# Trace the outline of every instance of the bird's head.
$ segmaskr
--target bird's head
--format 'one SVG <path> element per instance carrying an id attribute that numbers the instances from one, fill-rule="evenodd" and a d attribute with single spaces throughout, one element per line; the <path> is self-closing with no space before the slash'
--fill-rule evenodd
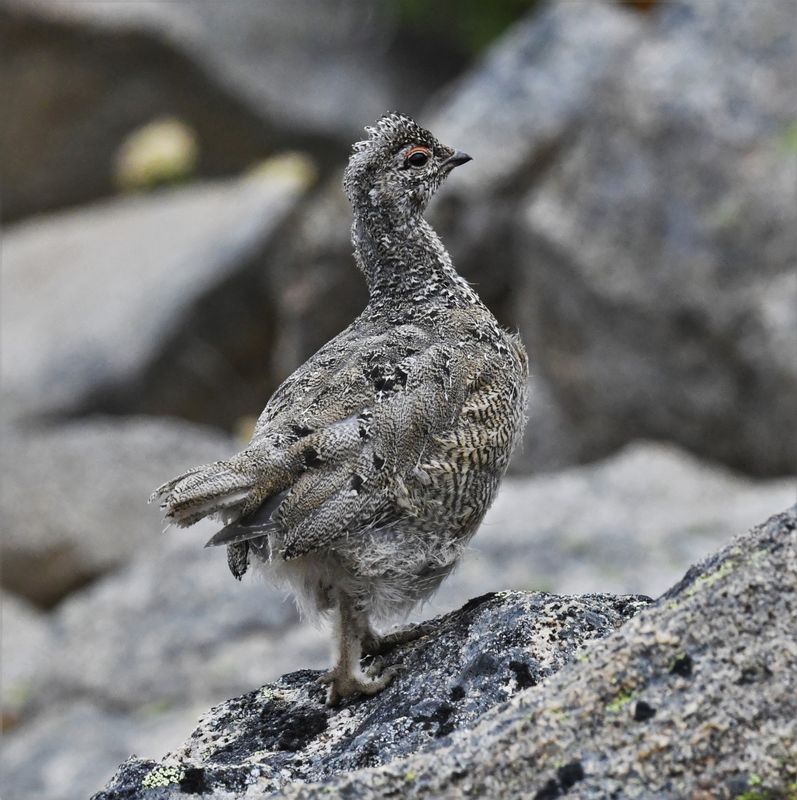
<path id="1" fill-rule="evenodd" d="M 420 216 L 433 195 L 453 168 L 470 160 L 470 156 L 440 143 L 430 132 L 405 115 L 390 112 L 380 118 L 374 126 L 367 127 L 368 138 L 355 144 L 344 177 L 344 188 L 355 212 L 376 209 L 387 213 L 398 222 Z"/>

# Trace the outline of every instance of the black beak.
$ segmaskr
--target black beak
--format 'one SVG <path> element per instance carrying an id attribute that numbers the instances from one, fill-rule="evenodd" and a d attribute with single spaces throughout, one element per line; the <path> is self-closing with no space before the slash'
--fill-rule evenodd
<path id="1" fill-rule="evenodd" d="M 461 151 L 458 150 L 441 164 L 442 167 L 447 167 L 451 169 L 464 164 L 472 160 L 471 156 Z"/>

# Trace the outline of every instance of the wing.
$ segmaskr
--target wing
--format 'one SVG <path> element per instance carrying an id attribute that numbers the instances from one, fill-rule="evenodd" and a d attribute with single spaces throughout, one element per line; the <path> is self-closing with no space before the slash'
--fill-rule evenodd
<path id="1" fill-rule="evenodd" d="M 404 505 L 403 513 L 409 513 L 405 481 L 419 463 L 436 435 L 451 428 L 463 405 L 469 373 L 474 369 L 467 355 L 453 346 L 427 345 L 419 349 L 382 346 L 374 348 L 366 341 L 356 358 L 351 358 L 345 371 L 312 395 L 302 413 L 288 424 L 281 414 L 260 428 L 259 439 L 272 441 L 268 428 L 292 431 L 301 437 L 288 448 L 283 461 L 299 465 L 289 489 L 269 499 L 258 510 L 221 530 L 208 544 L 237 544 L 280 530 L 283 558 L 291 559 L 327 546 L 344 535 L 355 535 L 389 516 Z"/>
<path id="2" fill-rule="evenodd" d="M 466 367 L 465 360 L 446 347 L 434 346 L 394 366 L 391 372 L 373 371 L 376 388 L 370 404 L 356 415 L 323 431 L 311 445 L 311 465 L 293 486 L 278 510 L 278 518 L 285 531 L 283 557 L 291 558 L 319 549 L 347 534 L 354 535 L 385 518 L 398 507 L 409 513 L 405 482 L 421 460 L 424 452 L 432 443 L 434 435 L 451 428 L 464 402 L 466 380 L 455 374 Z"/>

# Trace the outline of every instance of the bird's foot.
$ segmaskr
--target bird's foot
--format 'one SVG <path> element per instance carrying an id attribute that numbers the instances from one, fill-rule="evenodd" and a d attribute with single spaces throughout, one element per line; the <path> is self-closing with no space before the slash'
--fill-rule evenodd
<path id="1" fill-rule="evenodd" d="M 427 623 L 420 623 L 415 625 L 411 625 L 386 634 L 381 635 L 371 631 L 362 641 L 363 654 L 377 656 L 383 654 L 400 645 L 410 643 L 430 633 L 433 627 Z"/>
<path id="2" fill-rule="evenodd" d="M 391 666 L 380 670 L 381 665 L 372 664 L 365 676 L 354 674 L 349 670 L 343 670 L 338 667 L 333 668 L 320 676 L 317 682 L 328 686 L 326 705 L 335 707 L 341 700 L 353 695 L 360 694 L 371 696 L 386 688 L 402 669 L 400 665 Z"/>

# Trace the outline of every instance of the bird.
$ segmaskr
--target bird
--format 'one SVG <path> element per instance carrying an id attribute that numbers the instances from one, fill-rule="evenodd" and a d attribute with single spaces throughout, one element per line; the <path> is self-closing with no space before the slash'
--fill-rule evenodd
<path id="1" fill-rule="evenodd" d="M 427 632 L 422 624 L 380 635 L 377 625 L 404 615 L 430 597 L 456 564 L 492 502 L 526 423 L 527 353 L 518 335 L 502 328 L 468 282 L 457 273 L 438 235 L 423 215 L 430 200 L 452 170 L 472 160 L 468 154 L 445 145 L 408 116 L 391 111 L 365 130 L 366 138 L 354 144 L 342 184 L 352 208 L 351 235 L 355 261 L 368 285 L 368 305 L 344 331 L 325 344 L 275 390 L 258 420 L 250 442 L 232 457 L 188 470 L 154 490 L 151 500 L 159 501 L 167 523 L 185 528 L 208 516 L 222 527 L 207 545 L 226 545 L 230 571 L 239 580 L 253 563 L 273 581 L 288 588 L 303 613 L 333 618 L 337 652 L 333 667 L 321 676 L 329 706 L 356 695 L 373 695 L 388 686 L 402 666 L 361 668 L 365 654 L 377 655 Z"/>

